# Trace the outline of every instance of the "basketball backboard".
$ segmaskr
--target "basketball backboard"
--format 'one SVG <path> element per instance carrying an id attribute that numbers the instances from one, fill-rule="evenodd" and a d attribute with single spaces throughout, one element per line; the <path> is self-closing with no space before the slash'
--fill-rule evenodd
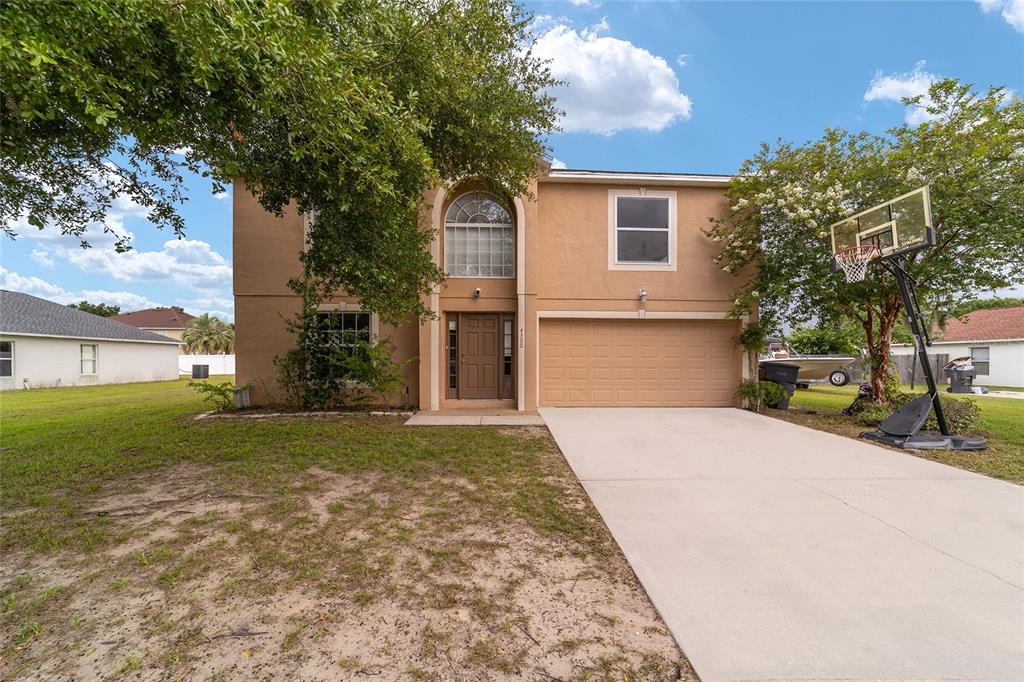
<path id="1" fill-rule="evenodd" d="M 912 252 L 935 244 L 935 235 L 932 227 L 929 188 L 925 186 L 849 217 L 832 225 L 831 229 L 833 254 L 863 246 L 873 244 L 878 247 L 876 258 L 884 258 Z"/>

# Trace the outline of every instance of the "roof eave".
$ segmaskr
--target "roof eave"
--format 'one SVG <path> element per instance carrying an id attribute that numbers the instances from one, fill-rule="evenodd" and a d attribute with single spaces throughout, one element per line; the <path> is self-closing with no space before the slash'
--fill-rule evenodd
<path id="1" fill-rule="evenodd" d="M 659 185 L 726 188 L 733 176 L 644 172 L 624 172 L 566 169 L 551 169 L 548 174 L 537 178 L 539 182 L 601 184 L 640 185 L 650 186 Z"/>
<path id="2" fill-rule="evenodd" d="M 81 340 L 135 343 L 159 344 L 181 346 L 183 342 L 168 338 L 164 340 L 135 339 L 104 337 L 67 335 L 45 334 L 41 333 L 0 331 L 0 336 L 38 337 L 43 338 L 76 339 Z"/>

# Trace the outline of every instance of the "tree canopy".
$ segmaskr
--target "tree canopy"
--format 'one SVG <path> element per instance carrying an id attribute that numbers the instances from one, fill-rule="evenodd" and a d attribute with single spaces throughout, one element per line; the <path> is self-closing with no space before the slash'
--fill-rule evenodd
<path id="1" fill-rule="evenodd" d="M 418 222 L 424 191 L 439 182 L 473 176 L 506 193 L 522 193 L 545 150 L 541 138 L 554 127 L 557 113 L 546 89 L 553 83 L 548 70 L 529 50 L 528 16 L 511 0 L 223 0 L 191 3 L 160 0 L 53 0 L 43 12 L 35 0 L 5 0 L 0 9 L 0 220 L 11 237 L 11 222 L 20 219 L 37 228 L 52 224 L 63 233 L 82 236 L 90 224 L 101 223 L 118 197 L 127 197 L 149 208 L 152 222 L 183 235 L 185 226 L 176 206 L 186 197 L 181 174 L 186 169 L 210 176 L 215 192 L 232 179 L 242 179 L 266 209 L 279 215 L 289 204 L 315 218 L 305 259 L 307 293 L 320 294 L 342 288 L 391 322 L 426 311 L 420 298 L 443 276 L 426 251 L 432 236 Z"/>
<path id="2" fill-rule="evenodd" d="M 845 321 L 841 323 L 831 323 L 814 326 L 799 327 L 791 331 L 786 337 L 786 343 L 791 351 L 801 354 L 844 355 L 858 355 L 863 341 L 863 330 Z"/>
<path id="3" fill-rule="evenodd" d="M 781 141 L 774 145 L 763 144 L 758 153 L 743 163 L 727 192 L 730 208 L 706 233 L 723 246 L 715 261 L 727 272 L 747 274 L 749 266 L 757 265 L 757 273 L 737 287 L 734 314 L 759 311 L 762 323 L 769 329 L 816 320 L 855 319 L 863 328 L 872 362 L 872 381 L 877 395 L 883 397 L 892 331 L 903 310 L 895 281 L 882 267 L 871 267 L 865 282 L 849 284 L 831 268 L 830 223 L 924 185 L 930 185 L 937 246 L 912 255 L 907 270 L 918 280 L 921 303 L 930 308 L 954 309 L 959 303 L 976 298 L 979 293 L 1024 282 L 1024 103 L 996 86 L 980 96 L 968 85 L 949 79 L 932 85 L 927 97 L 907 98 L 907 105 L 926 107 L 930 120 L 918 126 L 903 125 L 882 136 L 828 128 L 820 139 L 799 145 Z"/>
<path id="4" fill-rule="evenodd" d="M 200 316 L 190 320 L 183 332 L 182 337 L 186 352 L 200 354 L 230 354 L 234 352 L 235 334 L 234 326 L 224 322 L 208 313 L 204 313 Z"/>
<path id="5" fill-rule="evenodd" d="M 116 315 L 120 313 L 120 306 L 101 303 L 92 303 L 84 300 L 78 303 L 68 304 L 68 307 L 76 309 L 103 317 L 108 317 Z"/>

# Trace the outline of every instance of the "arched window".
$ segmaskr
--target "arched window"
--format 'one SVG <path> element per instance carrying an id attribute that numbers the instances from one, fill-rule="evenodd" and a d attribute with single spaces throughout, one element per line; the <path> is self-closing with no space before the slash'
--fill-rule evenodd
<path id="1" fill-rule="evenodd" d="M 511 213 L 494 195 L 484 192 L 469 192 L 458 197 L 447 210 L 444 221 L 444 232 L 445 270 L 450 276 L 461 277 L 514 278 L 514 254 L 515 250 L 514 227 Z"/>

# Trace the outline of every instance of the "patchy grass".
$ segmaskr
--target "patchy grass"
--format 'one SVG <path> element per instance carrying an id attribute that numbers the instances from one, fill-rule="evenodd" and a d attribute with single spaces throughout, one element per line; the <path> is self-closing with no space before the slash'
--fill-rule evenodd
<path id="1" fill-rule="evenodd" d="M 268 420 L 193 420 L 203 401 L 182 382 L 12 392 L 2 395 L 3 486 L 0 585 L 0 678 L 32 673 L 46 677 L 288 678 L 305 679 L 370 676 L 468 680 L 512 676 L 594 679 L 671 679 L 692 674 L 585 494 L 576 482 L 546 430 L 475 427 L 406 428 L 399 419 L 366 415 Z"/>
<path id="2" fill-rule="evenodd" d="M 918 456 L 1016 483 L 1024 483 L 1024 400 L 976 395 L 955 396 L 972 400 L 979 405 L 981 412 L 978 434 L 988 441 L 989 448 L 985 451 L 967 452 L 945 451 L 905 451 Z M 858 390 L 856 386 L 836 387 L 814 385 L 809 389 L 798 389 L 794 395 L 789 411 L 767 410 L 769 415 L 808 426 L 856 438 L 866 427 L 856 424 L 853 418 L 841 415 L 841 411 L 852 403 Z"/>

